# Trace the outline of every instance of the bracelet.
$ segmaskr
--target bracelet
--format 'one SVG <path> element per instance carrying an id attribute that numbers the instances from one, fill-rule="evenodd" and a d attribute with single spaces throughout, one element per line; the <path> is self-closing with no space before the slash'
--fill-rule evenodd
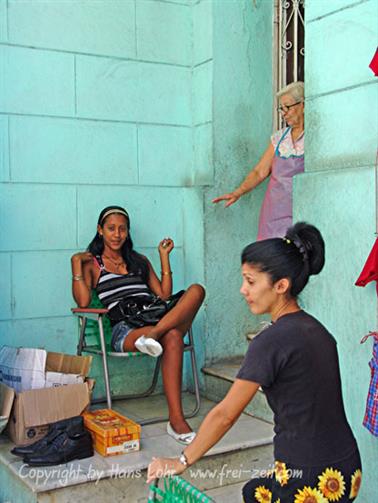
<path id="1" fill-rule="evenodd" d="M 73 275 L 72 278 L 73 281 L 79 281 L 84 279 L 82 275 Z"/>
<path id="2" fill-rule="evenodd" d="M 161 271 L 161 274 L 164 275 L 172 275 L 173 274 L 172 271 L 166 271 L 168 272 L 164 271 Z"/>
<path id="3" fill-rule="evenodd" d="M 179 457 L 179 462 L 187 468 L 189 465 L 189 463 L 187 457 L 184 452 L 185 451 L 182 451 L 180 456 Z"/>

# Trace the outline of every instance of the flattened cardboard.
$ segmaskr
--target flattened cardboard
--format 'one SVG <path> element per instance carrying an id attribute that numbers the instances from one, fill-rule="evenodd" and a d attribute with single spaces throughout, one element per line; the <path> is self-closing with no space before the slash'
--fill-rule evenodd
<path id="1" fill-rule="evenodd" d="M 46 362 L 46 371 L 58 372 L 66 374 L 78 374 L 84 377 L 86 377 L 89 373 L 92 360 L 92 356 L 85 356 L 69 355 L 61 353 L 52 352 L 48 352 Z"/>
<path id="2" fill-rule="evenodd" d="M 2 383 L 0 383 L 0 434 L 4 430 L 8 422 L 10 416 L 13 403 L 14 402 L 15 392 L 13 389 Z"/>
<path id="3" fill-rule="evenodd" d="M 55 388 L 46 388 L 39 390 L 36 394 L 36 390 L 32 390 L 24 392 L 18 395 L 17 399 L 22 403 L 23 409 L 24 423 L 26 427 L 37 426 L 47 424 L 71 417 L 80 414 L 89 403 L 88 394 L 88 388 L 86 384 L 74 384 Z"/>

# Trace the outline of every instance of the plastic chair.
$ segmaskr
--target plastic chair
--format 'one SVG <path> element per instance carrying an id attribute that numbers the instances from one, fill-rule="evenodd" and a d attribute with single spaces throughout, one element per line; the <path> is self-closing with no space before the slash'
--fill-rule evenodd
<path id="1" fill-rule="evenodd" d="M 138 352 L 126 352 L 122 353 L 114 352 L 110 345 L 111 337 L 111 329 L 110 322 L 106 315 L 108 310 L 104 308 L 97 295 L 93 290 L 91 305 L 87 308 L 72 308 L 73 314 L 79 317 L 80 331 L 79 342 L 77 348 L 77 354 L 87 353 L 99 355 L 102 359 L 106 397 L 96 399 L 91 402 L 96 403 L 107 402 L 107 407 L 112 409 L 112 401 L 146 397 L 153 393 L 156 387 L 162 357 L 158 357 L 156 363 L 151 383 L 149 387 L 144 392 L 137 394 L 120 395 L 112 396 L 111 392 L 109 371 L 108 370 L 108 357 L 123 358 L 148 358 L 148 355 Z M 196 402 L 193 411 L 185 415 L 186 418 L 194 417 L 198 412 L 200 407 L 200 397 L 198 375 L 192 330 L 191 327 L 186 335 L 188 341 L 184 346 L 184 352 L 190 352 L 190 357 Z M 156 417 L 140 421 L 140 424 L 150 424 L 168 420 L 168 417 Z M 94 339 L 94 342 L 87 343 L 87 338 Z"/>
<path id="2" fill-rule="evenodd" d="M 199 503 L 197 502 L 206 503 L 215 503 L 215 501 L 204 493 L 188 482 L 180 477 L 176 475 L 171 477 L 167 477 L 163 479 L 163 488 L 158 488 L 159 480 L 157 478 L 150 487 L 148 499 L 148 503 L 157 503 L 155 502 L 164 503 Z"/>

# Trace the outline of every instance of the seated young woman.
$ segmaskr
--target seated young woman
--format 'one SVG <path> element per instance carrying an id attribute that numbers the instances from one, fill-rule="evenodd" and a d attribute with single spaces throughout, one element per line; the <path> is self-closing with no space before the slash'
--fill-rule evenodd
<path id="1" fill-rule="evenodd" d="M 130 219 L 126 209 L 116 206 L 110 206 L 103 209 L 99 215 L 96 234 L 88 247 L 88 251 L 74 254 L 71 259 L 72 271 L 72 286 L 73 296 L 79 307 L 88 307 L 91 301 L 91 293 L 94 288 L 103 305 L 111 311 L 120 301 L 144 297 L 151 298 L 151 293 L 167 301 L 172 293 L 172 275 L 169 256 L 174 246 L 173 240 L 169 238 L 162 240 L 158 247 L 161 265 L 161 275 L 160 280 L 148 259 L 134 250 L 130 232 Z M 167 425 L 167 432 L 178 441 L 185 444 L 191 443 L 195 435 L 184 418 L 181 400 L 181 391 L 183 352 L 184 346 L 183 337 L 191 325 L 205 297 L 205 290 L 201 285 L 193 284 L 185 291 L 175 305 L 155 325 L 138 328 L 128 325 L 126 319 L 112 325 L 112 347 L 116 352 L 141 351 L 157 358 L 162 352 L 162 377 L 169 410 L 169 421 Z"/>

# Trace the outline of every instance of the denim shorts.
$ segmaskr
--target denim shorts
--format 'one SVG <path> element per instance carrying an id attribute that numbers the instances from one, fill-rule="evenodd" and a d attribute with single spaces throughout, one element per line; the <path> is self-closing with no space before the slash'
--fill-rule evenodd
<path id="1" fill-rule="evenodd" d="M 133 330 L 134 327 L 131 327 L 124 322 L 125 321 L 121 321 L 114 325 L 112 329 L 112 333 L 111 346 L 115 352 L 123 352 L 123 348 L 124 342 L 129 333 Z"/>

